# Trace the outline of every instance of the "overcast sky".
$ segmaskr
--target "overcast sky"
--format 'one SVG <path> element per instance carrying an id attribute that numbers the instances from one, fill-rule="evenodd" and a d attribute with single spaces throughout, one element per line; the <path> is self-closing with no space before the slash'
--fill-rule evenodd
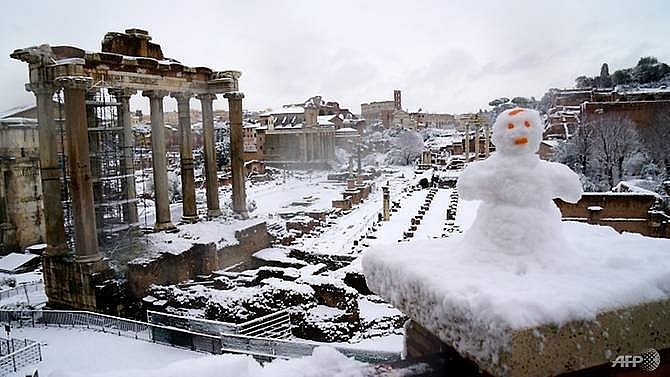
<path id="1" fill-rule="evenodd" d="M 402 89 L 403 108 L 410 111 L 461 113 L 485 109 L 492 98 L 522 96 L 540 98 L 549 87 L 571 87 L 579 74 L 598 75 L 603 61 L 609 64 L 610 72 L 635 65 L 641 56 L 653 56 L 670 64 L 670 1 L 652 1 L 509 1 L 392 0 L 268 1 L 255 0 L 169 1 L 156 2 L 135 0 L 92 1 L 48 0 L 44 1 L 12 0 L 0 13 L 0 111 L 35 101 L 24 89 L 28 71 L 27 64 L 8 58 L 13 49 L 42 44 L 77 46 L 90 51 L 100 51 L 100 43 L 105 33 L 135 27 L 148 30 L 154 42 L 160 44 L 165 55 L 190 66 L 206 66 L 216 70 L 241 70 L 240 88 L 245 94 L 244 109 L 257 110 L 302 101 L 316 94 L 359 113 L 361 103 L 392 99 L 393 89 Z M 148 99 L 136 95 L 132 107 L 148 108 Z M 220 98 L 214 105 L 226 109 L 226 101 Z"/>

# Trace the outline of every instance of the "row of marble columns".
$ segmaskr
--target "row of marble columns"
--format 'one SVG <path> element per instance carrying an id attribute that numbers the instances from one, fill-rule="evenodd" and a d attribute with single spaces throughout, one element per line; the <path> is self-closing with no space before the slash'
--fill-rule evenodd
<path id="1" fill-rule="evenodd" d="M 309 131 L 304 129 L 304 131 L 300 137 L 299 144 L 302 151 L 302 156 L 300 156 L 303 161 L 328 160 L 334 155 L 334 137 L 328 138 L 326 137 L 323 132 Z"/>
<path id="2" fill-rule="evenodd" d="M 47 250 L 48 255 L 61 255 L 67 253 L 63 211 L 61 202 L 60 171 L 58 151 L 58 126 L 52 116 L 52 97 L 55 90 L 63 88 L 66 125 L 67 152 L 70 174 L 70 197 L 72 204 L 76 259 L 81 262 L 93 262 L 101 259 L 96 234 L 95 212 L 86 108 L 86 92 L 90 87 L 92 79 L 82 76 L 69 76 L 57 79 L 52 86 L 41 81 L 28 87 L 36 96 L 38 113 L 40 146 L 40 157 Z M 194 222 L 198 220 L 195 197 L 194 171 L 189 103 L 193 93 L 158 91 L 145 91 L 141 94 L 150 99 L 151 134 L 152 157 L 156 216 L 154 228 L 158 230 L 174 229 L 169 204 L 165 131 L 163 115 L 163 98 L 169 94 L 177 100 L 178 108 L 182 190 L 183 204 L 182 222 Z M 122 142 L 124 146 L 121 164 L 124 175 L 131 178 L 123 180 L 123 188 L 127 201 L 124 205 L 124 222 L 135 225 L 138 221 L 135 197 L 133 144 L 134 140 L 130 124 L 129 99 L 136 91 L 127 89 L 110 89 L 110 94 L 114 95 L 119 103 L 119 120 L 123 126 Z M 244 183 L 244 162 L 242 156 L 242 93 L 235 92 L 224 94 L 229 102 L 233 183 L 233 211 L 241 217 L 247 217 Z M 202 106 L 204 155 L 205 160 L 207 203 L 207 217 L 221 216 L 218 194 L 218 180 L 214 142 L 213 101 L 217 95 L 210 93 L 196 95 Z"/>
<path id="3" fill-rule="evenodd" d="M 485 127 L 481 131 L 479 125 L 475 124 L 474 127 L 475 132 L 474 137 L 474 160 L 478 160 L 480 155 L 480 132 L 484 132 L 484 153 L 486 159 L 489 155 L 490 143 L 490 131 L 488 125 L 483 126 Z M 466 123 L 465 127 L 464 144 L 464 153 L 466 157 L 466 161 L 470 161 L 470 124 Z"/>

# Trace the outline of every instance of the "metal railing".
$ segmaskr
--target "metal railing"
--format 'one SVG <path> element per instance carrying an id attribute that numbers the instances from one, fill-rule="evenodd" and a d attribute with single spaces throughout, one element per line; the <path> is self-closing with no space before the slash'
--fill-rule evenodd
<path id="1" fill-rule="evenodd" d="M 291 337 L 291 331 L 290 314 L 287 308 L 278 312 L 267 315 L 238 325 L 238 329 L 237 333 L 242 335 L 275 339 L 285 339 Z"/>
<path id="2" fill-rule="evenodd" d="M 30 293 L 44 290 L 43 286 L 43 282 L 41 281 L 33 282 L 29 283 L 20 285 L 13 288 L 2 291 L 0 291 L 0 301 L 19 295 L 26 295 Z"/>
<path id="3" fill-rule="evenodd" d="M 187 317 L 166 313 L 150 311 L 147 312 L 147 319 L 149 323 L 154 324 L 179 328 L 199 333 L 212 335 L 227 334 L 236 334 L 259 337 L 278 339 L 285 339 L 291 336 L 291 331 L 290 314 L 288 308 L 280 311 L 239 324 L 209 320 L 191 317 Z"/>
<path id="4" fill-rule="evenodd" d="M 284 359 L 290 359 L 312 355 L 314 349 L 320 346 L 327 345 L 322 343 L 303 341 L 294 341 L 275 339 L 255 337 L 231 334 L 222 334 L 223 352 L 227 353 L 248 354 L 253 356 L 260 361 L 270 361 L 277 358 Z M 335 349 L 346 356 L 367 363 L 385 363 L 400 360 L 400 354 L 396 352 L 358 349 L 338 346 L 334 346 Z"/>
<path id="5" fill-rule="evenodd" d="M 5 375 L 9 373 L 16 372 L 24 367 L 36 364 L 42 361 L 41 348 L 39 342 L 27 339 L 4 339 L 0 338 L 0 366 L 0 375 Z"/>
<path id="6" fill-rule="evenodd" d="M 0 310 L 0 321 L 7 323 L 15 322 L 22 326 L 27 326 L 36 327 L 40 325 L 47 326 L 70 327 L 77 327 L 90 329 L 143 340 L 151 341 L 151 325 L 146 323 L 97 313 L 82 311 L 42 310 Z"/>
<path id="7" fill-rule="evenodd" d="M 261 361 L 267 361 L 279 358 L 287 359 L 311 355 L 315 348 L 325 344 L 316 342 L 300 341 L 292 341 L 240 334 L 221 332 L 214 335 L 168 325 L 142 322 L 90 312 L 80 311 L 45 310 L 0 310 L 0 322 L 17 323 L 21 326 L 52 326 L 85 328 L 156 343 L 216 354 L 226 353 L 249 354 Z M 342 347 L 333 347 L 340 352 L 357 360 L 369 363 L 389 362 L 400 359 L 399 353 L 382 351 L 364 350 Z M 266 321 L 270 322 L 281 323 L 287 313 L 278 312 L 269 317 L 264 317 L 245 323 L 243 329 L 253 334 L 261 330 Z M 189 318 L 151 312 L 152 317 L 172 318 L 174 324 L 183 324 L 184 319 L 193 320 Z M 201 322 L 208 322 L 221 325 L 215 321 L 197 320 Z M 205 329 L 212 332 L 215 327 L 210 326 Z M 269 328 L 277 328 L 271 323 L 269 323 Z"/>
<path id="8" fill-rule="evenodd" d="M 197 318 L 181 316 L 167 313 L 151 311 L 147 311 L 147 321 L 151 324 L 179 328 L 190 331 L 212 335 L 218 335 L 222 333 L 238 333 L 238 325 L 234 323 L 223 322 Z"/>

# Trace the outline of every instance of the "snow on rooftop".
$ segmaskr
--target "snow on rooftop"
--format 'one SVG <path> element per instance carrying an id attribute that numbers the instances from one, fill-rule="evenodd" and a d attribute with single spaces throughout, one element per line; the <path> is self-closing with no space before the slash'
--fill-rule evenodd
<path id="1" fill-rule="evenodd" d="M 260 115 L 269 115 L 288 114 L 303 114 L 305 109 L 301 107 L 297 107 L 293 106 L 295 107 L 283 107 L 277 110 L 272 110 L 262 114 Z"/>
<path id="2" fill-rule="evenodd" d="M 0 119 L 8 118 L 13 116 L 17 114 L 31 109 L 32 108 L 36 107 L 36 105 L 34 104 L 25 104 L 8 109 L 2 112 L 0 112 Z"/>
<path id="3" fill-rule="evenodd" d="M 34 254 L 11 253 L 1 258 L 0 259 L 0 271 L 12 271 L 35 259 L 39 259 L 40 257 Z"/>
<path id="4" fill-rule="evenodd" d="M 542 140 L 542 144 L 544 144 L 550 147 L 555 148 L 559 145 L 561 144 L 561 142 L 560 140 L 550 139 L 544 139 L 546 140 Z"/>
<path id="5" fill-rule="evenodd" d="M 338 116 L 334 115 L 319 115 L 321 116 L 317 116 L 317 124 L 322 125 L 333 125 L 335 124 L 331 121 Z"/>
<path id="6" fill-rule="evenodd" d="M 5 126 L 24 126 L 28 125 L 36 127 L 38 123 L 37 119 L 33 118 L 17 117 L 9 117 L 5 118 L 0 118 L 0 124 L 4 125 Z"/>

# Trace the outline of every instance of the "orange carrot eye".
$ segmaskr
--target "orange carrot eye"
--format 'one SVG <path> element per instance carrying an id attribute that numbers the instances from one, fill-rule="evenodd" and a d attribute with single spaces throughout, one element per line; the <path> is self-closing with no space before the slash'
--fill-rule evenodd
<path id="1" fill-rule="evenodd" d="M 529 121 L 525 121 L 524 124 L 526 128 L 530 128 L 531 126 L 530 122 Z"/>
<path id="2" fill-rule="evenodd" d="M 513 123 L 509 123 L 507 126 L 508 129 L 513 129 L 515 127 Z"/>

